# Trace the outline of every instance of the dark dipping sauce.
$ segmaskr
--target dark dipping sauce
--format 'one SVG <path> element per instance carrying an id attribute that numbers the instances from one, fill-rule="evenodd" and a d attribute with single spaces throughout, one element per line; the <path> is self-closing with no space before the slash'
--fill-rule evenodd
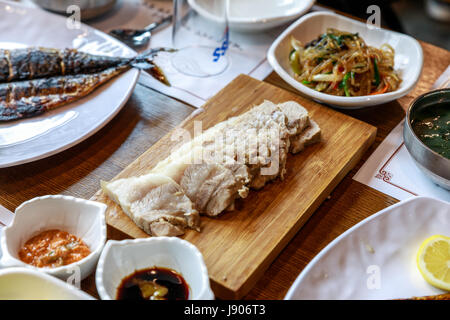
<path id="1" fill-rule="evenodd" d="M 139 270 L 128 276 L 123 279 L 117 290 L 117 300 L 187 300 L 189 295 L 189 287 L 183 277 L 175 271 L 169 268 L 153 267 L 147 269 Z"/>
<path id="2" fill-rule="evenodd" d="M 434 151 L 450 160 L 450 103 L 441 103 L 443 104 L 434 105 L 423 108 L 415 113 L 414 118 L 411 122 L 413 130 L 419 139 L 427 146 Z"/>

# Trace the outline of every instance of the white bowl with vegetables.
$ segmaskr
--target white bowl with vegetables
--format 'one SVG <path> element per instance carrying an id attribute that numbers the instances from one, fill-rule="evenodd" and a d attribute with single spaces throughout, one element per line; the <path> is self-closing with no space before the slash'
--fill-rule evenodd
<path id="1" fill-rule="evenodd" d="M 330 12 L 318 12 L 305 15 L 290 26 L 276 39 L 269 49 L 268 54 L 268 60 L 276 73 L 284 80 L 304 95 L 325 104 L 348 109 L 354 109 L 381 104 L 397 99 L 405 95 L 413 89 L 420 76 L 423 64 L 423 53 L 420 44 L 410 36 L 379 28 Z"/>

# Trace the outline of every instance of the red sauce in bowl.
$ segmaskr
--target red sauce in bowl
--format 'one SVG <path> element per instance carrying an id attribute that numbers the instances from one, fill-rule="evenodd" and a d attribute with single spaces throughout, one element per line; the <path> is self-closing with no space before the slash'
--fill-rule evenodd
<path id="1" fill-rule="evenodd" d="M 38 267 L 48 267 L 53 268 L 71 264 L 82 259 L 91 253 L 89 247 L 79 238 L 67 232 L 58 230 L 47 230 L 33 237 L 26 242 L 19 252 L 19 259 L 26 263 Z"/>

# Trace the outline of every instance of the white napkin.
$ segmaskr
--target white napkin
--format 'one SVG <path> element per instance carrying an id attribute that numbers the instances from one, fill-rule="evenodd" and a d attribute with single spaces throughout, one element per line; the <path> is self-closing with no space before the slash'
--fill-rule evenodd
<path id="1" fill-rule="evenodd" d="M 163 70 L 171 83 L 171 87 L 167 87 L 144 72 L 140 78 L 139 83 L 194 106 L 198 108 L 240 74 L 247 74 L 258 80 L 262 80 L 272 72 L 272 68 L 267 61 L 266 56 L 267 50 L 276 38 L 291 22 L 283 26 L 262 32 L 252 33 L 242 33 L 230 32 L 230 44 L 227 55 L 231 63 L 226 71 L 217 76 L 204 78 L 192 77 L 181 74 L 172 67 L 170 60 L 170 54 L 160 54 L 156 61 Z M 123 2 L 112 12 L 91 22 L 87 21 L 89 25 L 105 32 L 115 28 L 141 28 L 170 14 L 172 10 L 172 2 L 165 0 L 128 0 Z M 150 47 L 157 47 L 161 46 L 172 47 L 171 35 L 172 27 L 168 26 L 152 33 Z M 313 6 L 311 11 L 327 10 L 319 6 Z M 198 36 L 193 29 L 191 33 L 192 38 Z M 202 30 L 206 37 L 208 30 Z"/>
<path id="2" fill-rule="evenodd" d="M 170 60 L 170 54 L 160 54 L 156 60 L 156 62 L 163 70 L 172 86 L 170 87 L 166 86 L 157 81 L 146 73 L 140 78 L 140 83 L 172 97 L 176 98 L 197 107 L 201 107 L 204 103 L 218 92 L 240 74 L 246 74 L 258 80 L 263 80 L 273 71 L 266 58 L 267 52 L 272 43 L 285 28 L 293 22 L 291 22 L 282 26 L 261 32 L 249 33 L 230 32 L 230 44 L 227 53 L 230 64 L 228 68 L 222 73 L 216 76 L 208 77 L 204 78 L 194 77 L 182 74 L 173 67 Z M 155 33 L 151 41 L 151 47 L 172 47 L 171 39 L 172 27 L 168 27 Z M 313 6 L 311 11 L 323 11 L 325 9 L 318 6 Z M 193 29 L 190 35 L 193 39 L 199 36 Z M 208 37 L 208 30 L 203 30 L 202 35 Z"/>
<path id="3" fill-rule="evenodd" d="M 172 86 L 168 87 L 157 81 L 144 71 L 140 78 L 139 83 L 194 106 L 198 108 L 240 74 L 247 74 L 260 81 L 271 73 L 272 69 L 266 58 L 267 50 L 276 38 L 292 21 L 282 26 L 262 32 L 244 33 L 230 32 L 230 45 L 228 51 L 228 57 L 231 62 L 228 68 L 218 76 L 203 78 L 192 77 L 181 74 L 172 67 L 168 54 L 161 54 L 156 61 L 166 74 Z M 114 9 L 104 15 L 94 19 L 86 21 L 87 24 L 106 33 L 113 29 L 120 28 L 126 28 L 137 29 L 142 28 L 171 14 L 172 10 L 172 1 L 164 0 L 124 0 L 118 2 Z M 149 47 L 163 46 L 172 47 L 171 36 L 171 26 L 152 31 L 152 37 Z M 310 11 L 329 11 L 329 9 L 314 5 Z M 30 0 L 18 0 L 26 5 L 36 7 L 37 5 Z M 191 36 L 196 37 L 194 29 Z M 205 35 L 209 30 L 203 30 Z M 143 48 L 138 51 L 147 49 Z"/>
<path id="4" fill-rule="evenodd" d="M 450 65 L 449 65 L 444 72 L 436 81 L 432 87 L 431 90 L 434 90 L 440 88 L 450 88 Z"/>
<path id="5" fill-rule="evenodd" d="M 4 207 L 0 205 L 0 229 L 8 225 L 12 222 L 14 216 L 13 213 Z"/>
<path id="6" fill-rule="evenodd" d="M 228 52 L 228 57 L 231 62 L 227 70 L 217 76 L 204 78 L 192 77 L 181 74 L 172 67 L 169 54 L 160 53 L 155 62 L 161 67 L 171 83 L 171 87 L 166 86 L 153 78 L 148 73 L 143 72 L 140 78 L 139 83 L 196 107 L 203 105 L 208 99 L 214 95 L 241 73 L 247 74 L 259 80 L 264 79 L 272 70 L 266 59 L 266 52 L 275 38 L 285 27 L 261 33 L 256 33 L 245 35 L 230 32 L 230 46 Z M 128 0 L 122 2 L 110 13 L 87 23 L 91 26 L 105 32 L 118 28 L 141 28 L 170 14 L 172 10 L 172 2 L 163 0 Z M 173 27 L 167 26 L 153 32 L 149 47 L 172 47 L 171 33 Z M 193 30 L 189 37 L 193 38 L 197 36 Z"/>
<path id="7" fill-rule="evenodd" d="M 446 201 L 450 201 L 450 192 L 433 183 L 415 164 L 412 158 L 406 148 L 403 141 L 403 127 L 404 121 L 402 120 L 384 140 L 360 169 L 353 178 L 353 179 L 391 196 L 399 200 L 403 200 L 417 195 L 434 197 Z"/>
<path id="8" fill-rule="evenodd" d="M 163 70 L 171 84 L 170 88 L 162 84 L 150 76 L 145 72 L 140 79 L 140 83 L 155 89 L 160 92 L 188 103 L 196 107 L 200 107 L 208 100 L 240 74 L 247 74 L 257 79 L 262 80 L 272 72 L 272 68 L 267 61 L 266 56 L 266 52 L 275 38 L 275 36 L 268 33 L 262 33 L 247 35 L 230 32 L 230 47 L 226 55 L 230 62 L 228 68 L 220 74 L 215 76 L 202 78 L 185 75 L 176 70 L 172 65 L 170 59 L 172 54 L 159 54 L 155 61 Z M 155 34 L 152 40 L 152 47 L 170 47 L 172 27 L 169 27 Z M 193 34 L 190 36 L 194 37 L 197 35 Z"/>

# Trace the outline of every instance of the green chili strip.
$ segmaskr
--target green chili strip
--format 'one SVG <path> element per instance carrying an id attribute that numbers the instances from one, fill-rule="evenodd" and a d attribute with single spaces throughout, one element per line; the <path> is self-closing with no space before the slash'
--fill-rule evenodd
<path id="1" fill-rule="evenodd" d="M 327 34 L 330 38 L 336 41 L 339 47 L 342 43 L 342 39 L 341 36 L 337 36 L 333 34 Z"/>
<path id="2" fill-rule="evenodd" d="M 375 57 L 374 60 L 374 77 L 375 85 L 377 88 L 380 83 L 380 76 L 377 63 L 377 59 Z"/>
<path id="3" fill-rule="evenodd" d="M 354 39 L 354 37 L 358 37 L 358 33 L 350 34 L 343 34 L 339 36 L 334 35 L 336 34 L 330 33 L 326 33 L 322 35 L 321 39 L 325 38 L 323 37 L 328 37 L 336 41 L 339 47 L 340 45 L 341 47 L 343 39 Z"/>
<path id="4" fill-rule="evenodd" d="M 304 80 L 303 79 L 302 84 L 310 84 L 313 82 L 305 80 Z"/>
<path id="5" fill-rule="evenodd" d="M 345 94 L 346 96 L 350 96 L 350 93 L 348 89 L 348 85 L 347 82 L 349 78 L 351 75 L 350 71 L 349 73 L 348 71 L 343 78 L 341 84 L 341 85 L 344 89 Z"/>
<path id="6" fill-rule="evenodd" d="M 299 61 L 298 52 L 294 50 L 292 51 L 291 52 L 289 58 L 292 69 L 296 74 L 300 75 L 301 73 L 301 67 Z"/>

